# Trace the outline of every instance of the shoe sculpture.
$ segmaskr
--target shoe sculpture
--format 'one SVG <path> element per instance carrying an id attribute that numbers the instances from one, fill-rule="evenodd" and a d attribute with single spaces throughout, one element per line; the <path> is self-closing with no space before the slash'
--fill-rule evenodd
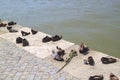
<path id="1" fill-rule="evenodd" d="M 36 31 L 32 29 L 31 30 L 31 31 L 33 35 L 37 33 L 39 31 Z"/>
<path id="2" fill-rule="evenodd" d="M 30 34 L 30 32 L 21 31 L 22 36 L 26 36 Z"/>
<path id="3" fill-rule="evenodd" d="M 25 39 L 22 40 L 23 46 L 29 46 L 29 42 Z"/>

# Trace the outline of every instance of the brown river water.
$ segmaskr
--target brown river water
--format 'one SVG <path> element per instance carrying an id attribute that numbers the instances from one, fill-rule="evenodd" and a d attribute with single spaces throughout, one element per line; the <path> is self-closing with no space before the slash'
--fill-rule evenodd
<path id="1" fill-rule="evenodd" d="M 79 44 L 82 42 L 86 43 L 91 49 L 97 50 L 110 55 L 120 58 L 120 0 L 2 0 L 0 3 L 0 18 L 4 20 L 11 21 L 11 20 L 15 21 L 19 24 L 25 26 L 27 26 L 52 35 L 58 34 L 63 36 L 63 39 Z"/>

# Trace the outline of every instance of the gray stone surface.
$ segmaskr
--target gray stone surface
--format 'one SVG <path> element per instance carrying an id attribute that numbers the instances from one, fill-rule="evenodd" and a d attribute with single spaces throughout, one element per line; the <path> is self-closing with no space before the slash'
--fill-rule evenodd
<path id="1" fill-rule="evenodd" d="M 56 72 L 58 69 L 57 67 L 53 66 L 54 65 L 48 63 L 43 59 L 37 57 L 32 54 L 31 54 L 28 52 L 18 47 L 14 44 L 4 39 L 0 38 L 0 80 L 80 80 L 76 78 L 68 73 L 61 71 L 61 72 L 56 74 Z"/>

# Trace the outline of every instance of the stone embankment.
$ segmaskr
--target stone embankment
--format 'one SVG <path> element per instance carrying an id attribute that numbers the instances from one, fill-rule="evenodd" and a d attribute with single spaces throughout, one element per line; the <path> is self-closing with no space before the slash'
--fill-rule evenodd
<path id="1" fill-rule="evenodd" d="M 30 35 L 26 36 L 22 36 L 21 33 L 21 31 L 31 32 L 31 29 L 27 27 L 23 27 L 19 25 L 15 25 L 11 27 L 15 28 L 14 29 L 18 30 L 18 32 L 12 33 L 9 32 L 6 27 L 0 27 L 0 80 L 88 80 L 89 76 L 98 75 L 102 75 L 104 76 L 104 80 L 109 80 L 109 77 L 110 73 L 114 73 L 120 80 L 120 59 L 117 59 L 117 61 L 116 63 L 108 64 L 102 64 L 101 60 L 101 57 L 113 57 L 97 51 L 92 50 L 91 49 L 87 55 L 83 55 L 79 53 L 78 48 L 79 50 L 79 45 L 75 45 L 75 44 L 68 41 L 63 40 L 63 39 L 59 41 L 53 42 L 52 41 L 45 43 L 42 42 L 42 38 L 46 36 L 52 36 L 39 31 L 37 34 L 33 35 L 30 32 Z M 56 46 L 58 46 L 65 50 L 66 54 L 64 57 L 64 59 L 68 58 L 68 56 L 70 52 L 72 49 L 77 51 L 78 55 L 79 56 L 74 57 L 72 60 L 61 72 L 57 73 L 56 72 L 66 63 L 64 62 L 60 62 L 53 60 L 52 56 L 52 50 L 56 50 Z M 16 39 L 17 37 L 21 37 L 26 39 L 29 41 L 30 45 L 25 47 L 22 46 L 22 44 L 16 44 Z M 88 58 L 89 56 L 93 56 L 93 57 L 95 61 L 95 65 L 94 66 L 86 65 L 83 62 L 83 60 Z M 7 21 L 3 22 L 6 23 L 7 23 Z"/>

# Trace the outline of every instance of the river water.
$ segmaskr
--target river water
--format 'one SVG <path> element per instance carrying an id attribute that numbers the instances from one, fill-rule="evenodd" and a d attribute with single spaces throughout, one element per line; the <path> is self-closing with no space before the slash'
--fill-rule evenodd
<path id="1" fill-rule="evenodd" d="M 0 17 L 1 19 L 11 21 L 11 20 L 15 21 L 19 24 L 30 27 L 49 34 L 53 35 L 58 34 L 63 36 L 63 39 L 79 44 L 82 42 L 86 43 L 91 49 L 98 50 L 107 54 L 120 58 L 120 0 L 1 0 L 0 5 Z"/>

